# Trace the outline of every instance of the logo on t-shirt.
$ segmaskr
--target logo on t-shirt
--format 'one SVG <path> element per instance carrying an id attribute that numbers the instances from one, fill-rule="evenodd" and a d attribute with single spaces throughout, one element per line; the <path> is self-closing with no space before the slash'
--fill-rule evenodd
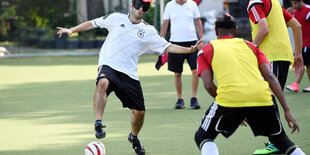
<path id="1" fill-rule="evenodd" d="M 101 73 L 100 72 L 99 77 L 105 77 L 106 75 L 106 73 Z"/>
<path id="2" fill-rule="evenodd" d="M 139 29 L 137 34 L 139 38 L 140 38 L 144 37 L 145 31 L 143 29 Z"/>

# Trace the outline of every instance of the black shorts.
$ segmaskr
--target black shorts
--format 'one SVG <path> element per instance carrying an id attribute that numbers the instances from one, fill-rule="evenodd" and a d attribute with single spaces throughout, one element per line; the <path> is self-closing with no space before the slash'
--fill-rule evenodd
<path id="1" fill-rule="evenodd" d="M 310 66 L 310 47 L 303 47 L 302 51 L 302 55 L 304 63 L 304 66 Z"/>
<path id="2" fill-rule="evenodd" d="M 207 140 L 214 140 L 217 136 L 220 133 L 227 138 L 232 135 L 239 126 L 244 119 L 247 118 L 248 123 L 252 130 L 254 135 L 256 136 L 260 135 L 265 136 L 273 136 L 282 133 L 283 129 L 278 115 L 274 106 L 254 107 L 235 108 L 231 108 L 223 107 L 214 102 L 206 112 L 202 120 L 198 130 L 196 133 L 196 142 L 198 146 L 203 142 Z"/>
<path id="3" fill-rule="evenodd" d="M 197 64 L 196 59 L 197 61 L 197 55 L 198 51 L 196 49 L 196 51 L 192 53 L 182 54 L 168 53 L 168 70 L 177 73 L 182 73 L 183 71 L 183 64 L 185 59 L 186 59 L 191 69 L 191 70 L 195 70 L 197 68 Z M 191 41 L 189 42 L 172 42 L 170 43 L 186 47 L 191 47 L 191 46 L 196 44 L 197 41 Z"/>
<path id="4" fill-rule="evenodd" d="M 135 80 L 131 78 L 127 75 L 123 73 L 117 71 L 106 65 L 105 65 L 98 67 L 98 74 L 97 78 L 96 83 L 102 78 L 106 78 L 109 82 L 109 85 L 107 91 L 107 97 L 113 90 L 116 95 L 121 101 L 123 105 L 124 108 L 127 107 L 131 109 L 139 110 L 141 111 L 145 111 L 144 100 L 142 89 L 139 81 Z"/>
<path id="5" fill-rule="evenodd" d="M 281 86 L 283 92 L 285 84 L 287 79 L 290 63 L 289 61 L 272 61 L 271 63 L 270 61 L 272 68 L 272 70 L 279 82 Z"/>

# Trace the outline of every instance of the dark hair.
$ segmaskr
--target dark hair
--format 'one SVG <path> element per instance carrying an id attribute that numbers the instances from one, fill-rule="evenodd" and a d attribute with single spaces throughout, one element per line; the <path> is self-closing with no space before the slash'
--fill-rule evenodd
<path id="1" fill-rule="evenodd" d="M 292 0 L 290 1 L 300 2 L 303 0 Z"/>
<path id="2" fill-rule="evenodd" d="M 232 28 L 236 28 L 236 21 L 234 17 L 227 13 L 225 13 L 223 14 L 218 17 L 217 18 L 215 24 L 215 28 L 224 28 L 228 29 Z"/>

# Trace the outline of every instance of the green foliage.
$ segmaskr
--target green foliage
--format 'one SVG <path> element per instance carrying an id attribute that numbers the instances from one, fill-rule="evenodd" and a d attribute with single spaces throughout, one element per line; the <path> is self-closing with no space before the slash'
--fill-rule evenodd
<path id="1" fill-rule="evenodd" d="M 75 13 L 71 12 L 70 11 L 70 1 L 68 0 L 43 0 L 45 1 L 39 0 L 16 0 L 16 16 L 19 24 L 22 25 L 26 25 L 32 27 L 44 27 L 42 28 L 49 27 L 54 28 L 58 25 L 71 26 L 76 24 L 76 18 Z"/>
<path id="2" fill-rule="evenodd" d="M 1 40 L 1 36 L 7 36 L 7 32 L 9 28 L 9 27 L 6 22 L 7 19 L 14 17 L 14 15 L 17 13 L 15 12 L 16 6 L 8 6 L 6 7 L 0 7 L 0 38 Z M 0 6 L 2 1 L 0 0 Z"/>
<path id="3" fill-rule="evenodd" d="M 160 28 L 160 25 L 161 27 L 160 22 L 160 1 L 156 1 L 156 3 L 153 3 L 153 7 L 151 7 L 147 14 L 146 13 L 143 19 L 148 23 L 151 25 L 153 25 L 159 32 Z M 155 25 L 155 17 L 154 15 L 157 10 L 157 16 L 156 14 L 157 21 Z M 171 0 L 165 0 L 165 4 L 166 4 Z M 154 10 L 157 9 L 156 11 Z"/>
<path id="4" fill-rule="evenodd" d="M 160 1 L 155 1 L 157 2 L 152 5 L 155 7 L 151 7 L 147 14 L 145 14 L 144 19 L 146 22 L 152 25 L 154 25 L 155 28 L 157 28 L 157 30 L 160 30 L 160 25 L 161 27 L 160 22 Z M 155 17 L 154 15 L 157 10 L 157 14 L 156 16 L 157 20 L 157 24 L 155 26 Z M 165 0 L 165 4 L 166 4 L 171 0 Z M 154 10 L 157 9 L 156 11 Z"/>
<path id="5" fill-rule="evenodd" d="M 6 6 L 0 8 L 0 36 L 6 36 L 9 29 L 7 25 L 6 20 L 11 19 L 11 27 L 14 27 L 14 32 L 12 29 L 10 36 L 14 36 L 17 40 L 27 44 L 29 44 L 25 41 L 39 38 L 43 40 L 54 39 L 55 35 L 56 27 L 60 25 L 64 27 L 71 27 L 77 25 L 76 12 L 69 0 L 5 0 L 5 2 L 8 2 Z M 0 3 L 4 1 L 4 0 L 0 0 Z"/>

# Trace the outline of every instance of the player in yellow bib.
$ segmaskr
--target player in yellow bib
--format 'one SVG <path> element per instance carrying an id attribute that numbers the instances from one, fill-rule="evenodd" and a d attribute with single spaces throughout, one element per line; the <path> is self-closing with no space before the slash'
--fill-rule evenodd
<path id="1" fill-rule="evenodd" d="M 279 82 L 283 91 L 287 78 L 289 68 L 290 64 L 294 64 L 295 72 L 298 73 L 302 71 L 303 67 L 303 62 L 301 53 L 302 45 L 302 37 L 301 26 L 297 20 L 286 10 L 283 8 L 278 0 L 250 0 L 247 9 L 252 29 L 252 37 L 253 43 L 259 46 L 261 50 L 265 53 L 272 66 L 272 70 Z M 265 149 L 256 150 L 253 154 L 262 154 L 279 153 L 279 150 L 272 145 L 274 144 L 268 144 Z M 291 27 L 293 31 L 294 36 L 295 48 L 295 55 L 293 58 L 293 54 L 288 33 L 287 26 Z"/>
<path id="2" fill-rule="evenodd" d="M 279 101 L 285 113 L 285 117 L 289 126 L 293 132 L 300 129 L 295 120 L 291 114 L 278 81 L 271 70 L 269 62 L 264 53 L 251 42 L 238 38 L 233 38 L 236 34 L 236 23 L 234 18 L 228 14 L 223 14 L 216 19 L 215 28 L 218 39 L 210 42 L 199 51 L 197 60 L 198 68 L 197 75 L 201 77 L 205 87 L 208 92 L 215 100 L 206 113 L 202 120 L 198 130 L 195 135 L 195 140 L 197 145 L 201 151 L 202 155 L 219 155 L 217 146 L 213 141 L 217 136 L 220 133 L 227 138 L 232 135 L 245 118 L 250 126 L 255 136 L 267 136 L 273 144 L 283 152 L 287 152 L 288 155 L 304 155 L 303 151 L 288 138 L 284 130 L 274 105 L 276 102 L 275 97 L 271 96 L 270 89 L 272 90 Z M 217 82 L 217 87 L 214 83 L 214 77 Z"/>

